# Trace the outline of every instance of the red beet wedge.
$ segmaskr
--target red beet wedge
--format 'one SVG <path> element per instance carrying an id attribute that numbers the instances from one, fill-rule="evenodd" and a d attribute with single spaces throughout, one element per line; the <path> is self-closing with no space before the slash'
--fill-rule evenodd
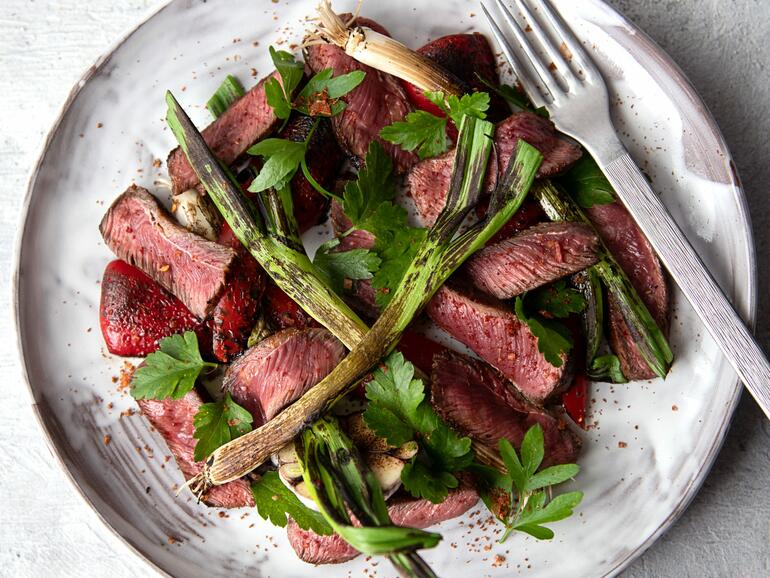
<path id="1" fill-rule="evenodd" d="M 157 350 L 159 339 L 189 330 L 195 330 L 202 345 L 210 342 L 208 328 L 195 317 L 182 302 L 160 286 L 140 270 L 121 260 L 115 260 L 108 265 L 103 276 L 101 289 L 100 322 L 102 332 L 109 351 L 115 355 L 143 357 Z"/>

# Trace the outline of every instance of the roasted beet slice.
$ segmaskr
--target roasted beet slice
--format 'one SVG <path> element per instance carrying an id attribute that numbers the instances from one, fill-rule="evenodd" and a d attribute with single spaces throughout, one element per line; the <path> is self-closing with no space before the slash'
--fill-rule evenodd
<path id="1" fill-rule="evenodd" d="M 329 374 L 345 355 L 345 347 L 326 329 L 313 328 L 303 330 L 289 329 L 273 334 L 248 350 L 229 367 L 222 386 L 230 392 L 234 400 L 251 412 L 255 420 L 255 427 L 269 420 Z"/>
<path id="2" fill-rule="evenodd" d="M 276 71 L 262 80 L 228 108 L 223 114 L 202 131 L 203 137 L 215 156 L 226 165 L 230 165 L 253 144 L 270 134 L 276 126 L 278 120 L 267 100 L 264 87 L 267 78 L 274 77 L 281 81 Z M 178 194 L 194 187 L 200 182 L 181 149 L 177 147 L 168 156 L 167 164 L 174 194 Z"/>
<path id="3" fill-rule="evenodd" d="M 133 185 L 116 199 L 105 215 L 100 225 L 100 231 L 107 246 L 121 259 L 137 267 L 182 301 L 192 313 L 202 320 L 211 312 L 223 290 L 228 273 L 236 257 L 235 251 L 199 236 L 180 226 L 146 189 Z"/>
<path id="4" fill-rule="evenodd" d="M 115 355 L 143 357 L 157 350 L 159 341 L 168 336 L 190 330 L 196 331 L 200 344 L 205 348 L 210 339 L 207 327 L 195 317 L 184 304 L 138 269 L 121 260 L 113 260 L 105 270 L 101 286 L 100 325 L 108 350 Z"/>
<path id="5" fill-rule="evenodd" d="M 478 493 L 469 485 L 465 483 L 459 487 L 450 491 L 446 499 L 438 505 L 425 500 L 404 497 L 394 500 L 388 504 L 388 513 L 394 525 L 423 529 L 463 514 L 478 502 Z M 359 552 L 337 535 L 320 536 L 311 531 L 301 529 L 290 519 L 287 529 L 289 541 L 300 559 L 311 564 L 333 564 L 346 562 L 358 556 Z"/>
<path id="6" fill-rule="evenodd" d="M 520 112 L 512 115 L 497 125 L 495 133 L 496 155 L 491 161 L 486 180 L 486 190 L 492 190 L 497 183 L 498 173 L 502 174 L 515 150 L 518 140 L 522 139 L 539 150 L 545 156 L 538 172 L 538 177 L 548 177 L 564 170 L 577 160 L 582 154 L 580 148 L 572 142 L 559 135 L 549 120 L 529 112 Z M 451 150 L 441 156 L 421 161 L 410 170 L 408 177 L 408 188 L 423 222 L 428 226 L 432 225 L 445 205 L 455 151 Z"/>
<path id="7" fill-rule="evenodd" d="M 396 172 L 403 173 L 417 161 L 417 156 L 413 153 L 405 151 L 396 145 L 382 141 L 379 136 L 380 130 L 384 127 L 402 119 L 413 109 L 399 81 L 394 77 L 360 63 L 349 56 L 340 48 L 329 44 L 321 44 L 306 47 L 305 52 L 305 61 L 315 73 L 330 67 L 336 76 L 348 73 L 355 70 L 363 70 L 366 74 L 364 81 L 342 99 L 348 104 L 345 111 L 332 119 L 332 126 L 340 144 L 349 154 L 363 159 L 372 140 L 378 140 L 394 161 Z M 371 28 L 382 33 L 387 32 L 375 22 L 362 18 L 358 18 L 357 24 Z"/>
<path id="8" fill-rule="evenodd" d="M 591 226 L 581 223 L 556 222 L 541 224 L 530 228 L 510 238 L 484 248 L 471 257 L 465 265 L 465 271 L 476 287 L 488 294 L 501 299 L 508 299 L 589 267 L 598 261 L 597 251 L 599 240 Z"/>
<path id="9" fill-rule="evenodd" d="M 194 450 L 197 440 L 193 438 L 194 430 L 193 419 L 203 402 L 199 394 L 194 389 L 180 399 L 148 400 L 138 400 L 137 402 L 143 414 L 166 442 L 184 476 L 188 480 L 201 472 L 204 464 L 194 460 Z M 250 487 L 246 481 L 240 479 L 220 486 L 214 486 L 201 500 L 209 506 L 226 508 L 253 507 L 254 502 Z"/>
<path id="10" fill-rule="evenodd" d="M 668 329 L 669 295 L 666 279 L 661 264 L 649 243 L 628 212 L 618 200 L 610 204 L 596 205 L 586 211 L 600 236 L 629 278 L 660 328 L 666 333 Z M 653 379 L 655 375 L 644 360 L 635 345 L 628 327 L 612 295 L 608 298 L 610 317 L 610 340 L 613 350 L 619 357 L 624 375 L 628 380 Z"/>
<path id="11" fill-rule="evenodd" d="M 570 364 L 566 355 L 562 355 L 562 365 L 557 368 L 550 364 L 538 350 L 537 339 L 526 324 L 522 323 L 510 309 L 500 301 L 464 287 L 450 280 L 433 296 L 426 309 L 428 315 L 439 327 L 470 348 L 480 357 L 498 369 L 505 377 L 513 382 L 526 397 L 536 403 L 541 403 L 558 393 L 569 383 Z"/>
<path id="12" fill-rule="evenodd" d="M 579 438 L 566 428 L 564 422 L 540 406 L 535 405 L 525 399 L 513 385 L 499 372 L 484 362 L 451 351 L 447 351 L 436 356 L 431 381 L 431 403 L 438 413 L 459 431 L 495 450 L 500 439 L 505 439 L 518 449 L 528 429 L 536 424 L 540 424 L 544 433 L 544 466 L 574 462 L 581 445 Z"/>

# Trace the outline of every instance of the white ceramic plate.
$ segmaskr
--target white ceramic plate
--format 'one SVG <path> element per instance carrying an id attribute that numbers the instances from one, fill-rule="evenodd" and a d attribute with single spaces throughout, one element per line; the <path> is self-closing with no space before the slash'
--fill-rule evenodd
<path id="1" fill-rule="evenodd" d="M 328 576 L 361 575 L 365 569 L 380 576 L 394 574 L 384 561 L 359 559 L 342 567 L 309 567 L 296 559 L 281 530 L 261 521 L 254 511 L 229 511 L 225 517 L 194 502 L 187 492 L 176 498 L 172 489 L 183 480 L 162 441 L 140 416 L 120 416 L 135 403 L 111 381 L 123 361 L 106 354 L 98 326 L 99 279 L 110 256 L 96 229 L 107 204 L 133 181 L 163 193 L 155 181 L 165 175 L 152 161 L 165 158 L 173 143 L 164 123 L 164 90 L 172 88 L 198 123 L 208 122 L 203 104 L 227 72 L 249 82 L 252 67 L 260 77 L 269 71 L 267 45 L 298 43 L 314 2 L 273 3 L 267 0 L 176 0 L 161 9 L 119 42 L 76 86 L 50 135 L 31 180 L 19 242 L 15 302 L 21 356 L 40 423 L 52 447 L 80 492 L 111 528 L 156 568 L 174 575 Z M 586 493 L 578 515 L 555 526 L 557 537 L 551 544 L 516 535 L 500 546 L 477 528 L 469 530 L 468 518 L 443 523 L 444 544 L 425 555 L 440 576 L 595 576 L 616 573 L 647 547 L 679 516 L 699 487 L 722 442 L 740 391 L 736 378 L 686 303 L 675 293 L 671 340 L 678 358 L 667 380 L 615 386 L 594 384 L 592 429 L 586 433 L 581 473 L 574 485 Z M 687 234 L 743 312 L 754 318 L 755 280 L 753 249 L 745 203 L 728 151 L 708 111 L 671 60 L 642 33 L 599 0 L 557 3 L 597 60 L 613 91 L 613 113 L 627 145 Z M 367 2 L 362 13 L 383 23 L 396 37 L 415 47 L 442 34 L 487 29 L 476 4 L 456 0 Z M 352 3 L 339 0 L 334 7 L 350 10 Z M 492 566 L 497 554 L 506 557 L 502 565 Z"/>

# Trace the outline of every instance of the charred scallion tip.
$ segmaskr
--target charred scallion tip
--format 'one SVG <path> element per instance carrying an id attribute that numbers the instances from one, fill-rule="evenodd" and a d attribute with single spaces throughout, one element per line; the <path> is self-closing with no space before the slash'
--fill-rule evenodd
<path id="1" fill-rule="evenodd" d="M 520 141 L 516 153 L 493 195 L 492 204 L 496 212 L 461 234 L 456 235 L 463 217 L 474 203 L 483 184 L 492 142 L 493 125 L 487 121 L 465 116 L 461 124 L 455 166 L 464 170 L 454 170 L 451 186 L 455 193 L 450 196 L 442 218 L 431 229 L 405 274 L 391 301 L 371 329 L 329 375 L 294 403 L 261 427 L 219 448 L 211 457 L 199 477 L 203 488 L 228 482 L 238 478 L 257 467 L 306 428 L 314 420 L 323 414 L 394 347 L 403 331 L 446 280 L 471 254 L 484 245 L 517 210 L 530 187 L 543 156 L 527 143 Z"/>
<path id="2" fill-rule="evenodd" d="M 168 107 L 167 122 L 179 144 L 209 195 L 237 237 L 279 286 L 310 315 L 325 326 L 350 349 L 359 342 L 367 330 L 367 326 L 332 289 L 317 276 L 315 268 L 304 251 L 275 240 L 271 235 L 277 230 L 273 222 L 268 230 L 253 205 L 210 151 L 201 135 L 172 94 L 168 92 L 166 96 Z"/>
<path id="3" fill-rule="evenodd" d="M 355 17 L 346 22 L 333 11 L 330 0 L 322 0 L 318 7 L 319 24 L 306 41 L 306 45 L 322 42 L 333 44 L 345 50 L 346 54 L 362 63 L 411 83 L 424 91 L 441 91 L 446 95 L 462 96 L 463 90 L 457 80 L 434 62 L 392 38 L 375 31 L 367 27 L 355 25 Z"/>
<path id="4" fill-rule="evenodd" d="M 417 549 L 435 547 L 442 538 L 439 534 L 416 529 L 394 526 L 390 519 L 380 485 L 374 474 L 364 464 L 354 444 L 342 430 L 337 420 L 333 418 L 322 418 L 311 425 L 302 435 L 299 456 L 305 487 L 321 513 L 335 532 L 360 552 L 370 555 L 387 555 L 402 575 L 417 578 L 426 578 L 436 576 L 416 553 Z M 353 525 L 351 514 L 357 519 L 359 525 Z"/>
<path id="5" fill-rule="evenodd" d="M 633 340 L 644 360 L 656 375 L 665 379 L 673 360 L 673 354 L 665 337 L 626 274 L 602 242 L 599 261 L 593 268 L 609 291 L 616 298 Z M 545 181 L 537 184 L 533 189 L 533 193 L 547 215 L 552 221 L 570 221 L 583 222 L 591 225 L 591 222 L 576 203 L 565 193 L 551 183 Z"/>

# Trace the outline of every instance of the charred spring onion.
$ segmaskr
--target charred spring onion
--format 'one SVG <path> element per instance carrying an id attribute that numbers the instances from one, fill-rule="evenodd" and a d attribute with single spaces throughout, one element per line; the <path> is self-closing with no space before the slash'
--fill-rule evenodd
<path id="1" fill-rule="evenodd" d="M 166 96 L 168 107 L 167 122 L 184 152 L 213 201 L 232 229 L 236 236 L 276 282 L 292 299 L 302 304 L 308 314 L 323 324 L 350 349 L 362 339 L 368 328 L 339 296 L 317 277 L 313 264 L 303 251 L 273 239 L 265 225 L 256 213 L 256 208 L 242 193 L 211 153 L 202 137 L 170 91 Z"/>
<path id="2" fill-rule="evenodd" d="M 424 91 L 442 91 L 446 94 L 462 95 L 463 90 L 454 78 L 430 60 L 393 39 L 367 27 L 354 25 L 354 17 L 347 22 L 332 10 L 330 0 L 322 0 L 318 8 L 319 23 L 315 31 L 306 40 L 305 44 L 324 43 L 333 44 L 345 50 L 346 54 L 360 62 L 409 82 L 413 84 Z"/>
<path id="3" fill-rule="evenodd" d="M 215 162 L 203 139 L 173 98 L 169 95 L 169 124 L 205 187 L 236 234 L 256 259 L 267 264 L 265 269 L 284 290 L 351 348 L 349 355 L 323 380 L 298 400 L 265 425 L 218 449 L 209 459 L 202 473 L 192 481 L 191 488 L 199 495 L 212 485 L 219 485 L 238 478 L 254 469 L 296 436 L 311 422 L 321 415 L 392 348 L 413 318 L 457 267 L 492 236 L 518 209 L 533 181 L 542 156 L 536 149 L 520 140 L 515 158 L 510 164 L 493 198 L 492 205 L 498 212 L 490 210 L 487 218 L 456 237 L 461 223 L 476 201 L 481 189 L 492 145 L 492 123 L 466 116 L 462 122 L 447 204 L 440 218 L 431 229 L 390 302 L 369 332 L 365 325 L 351 322 L 355 317 L 346 305 L 338 306 L 339 298 L 312 275 L 312 263 L 305 267 L 306 256 L 271 243 L 240 191 L 228 179 Z M 344 333 L 346 327 L 355 327 L 355 332 Z"/>
<path id="4" fill-rule="evenodd" d="M 337 534 L 362 553 L 369 555 L 387 555 L 402 575 L 428 578 L 436 576 L 415 550 L 434 547 L 442 539 L 439 534 L 416 529 L 394 526 L 390 519 L 380 484 L 372 473 L 365 465 L 352 441 L 341 429 L 336 418 L 320 418 L 304 431 L 301 437 L 302 450 L 299 454 L 305 486 L 324 517 Z M 361 525 L 352 525 L 351 512 Z"/>
<path id="5" fill-rule="evenodd" d="M 602 244 L 599 262 L 591 268 L 597 273 L 608 290 L 616 299 L 638 350 L 649 367 L 661 378 L 665 378 L 673 360 L 673 355 L 665 337 L 625 273 L 606 247 Z M 575 202 L 550 182 L 538 182 L 533 189 L 533 194 L 549 218 L 554 221 L 574 221 L 592 224 Z"/>

